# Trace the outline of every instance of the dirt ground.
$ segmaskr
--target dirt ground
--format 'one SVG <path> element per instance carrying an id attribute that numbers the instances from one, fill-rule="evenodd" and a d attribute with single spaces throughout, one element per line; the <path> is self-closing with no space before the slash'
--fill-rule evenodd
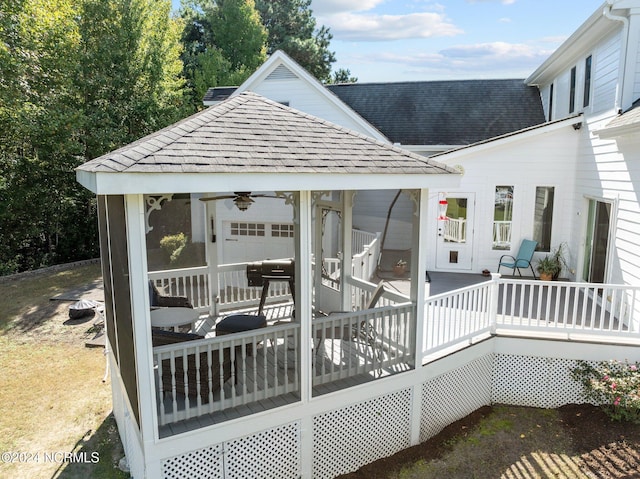
<path id="1" fill-rule="evenodd" d="M 475 442 L 469 440 L 482 422 L 494 414 L 496 408 L 484 407 L 447 427 L 437 435 L 424 443 L 407 449 L 363 467 L 356 472 L 340 476 L 339 479 L 412 479 L 442 477 L 449 479 L 468 478 L 536 478 L 540 477 L 609 479 L 614 478 L 640 478 L 640 426 L 632 424 L 611 421 L 599 407 L 573 404 L 564 406 L 545 415 L 552 422 L 533 425 L 539 428 L 535 451 L 530 450 L 532 444 L 525 444 L 520 448 L 516 441 L 503 442 L 491 437 Z M 449 468 L 446 475 L 429 473 L 407 472 L 406 467 L 412 464 L 422 462 L 431 464 L 453 462 L 465 440 L 472 445 L 473 453 L 464 452 L 472 461 L 477 460 L 476 466 Z M 526 463 L 526 456 L 542 457 L 546 450 L 555 453 L 547 456 L 557 463 L 545 471 L 538 464 L 526 471 L 522 464 Z M 510 431 L 531 430 L 531 425 L 522 424 L 529 408 L 508 408 L 513 422 Z M 498 468 L 484 464 L 488 455 L 500 464 Z"/>

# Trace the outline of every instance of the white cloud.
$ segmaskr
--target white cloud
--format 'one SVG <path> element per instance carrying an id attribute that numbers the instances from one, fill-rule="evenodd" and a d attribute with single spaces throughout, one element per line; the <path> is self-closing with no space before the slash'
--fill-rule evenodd
<path id="1" fill-rule="evenodd" d="M 324 18 L 322 23 L 330 28 L 335 37 L 341 40 L 358 41 L 381 41 L 452 36 L 463 33 L 463 31 L 447 20 L 445 16 L 439 13 L 415 13 L 404 15 L 385 15 L 345 13 L 332 15 Z"/>
<path id="2" fill-rule="evenodd" d="M 517 0 L 467 0 L 467 3 L 481 3 L 494 2 L 498 1 L 504 5 L 510 5 L 514 4 Z"/>
<path id="3" fill-rule="evenodd" d="M 503 17 L 497 20 L 499 21 L 497 22 L 502 23 L 511 23 L 512 20 L 510 18 L 506 17 Z"/>
<path id="4" fill-rule="evenodd" d="M 552 51 L 523 44 L 512 44 L 500 42 L 469 45 L 460 45 L 443 49 L 435 53 L 422 52 L 408 53 L 380 52 L 373 61 L 389 64 L 395 64 L 408 76 L 424 80 L 438 79 L 491 78 L 525 78 L 541 63 L 550 55 Z M 357 65 L 372 61 L 370 58 L 353 58 L 349 59 Z"/>
<path id="5" fill-rule="evenodd" d="M 358 12 L 371 10 L 386 0 L 313 0 L 310 7 L 315 17 L 336 14 L 346 12 Z"/>

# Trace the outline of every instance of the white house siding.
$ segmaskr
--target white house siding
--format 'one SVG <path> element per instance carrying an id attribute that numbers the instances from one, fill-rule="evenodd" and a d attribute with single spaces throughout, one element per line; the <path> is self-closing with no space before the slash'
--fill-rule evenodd
<path id="1" fill-rule="evenodd" d="M 614 108 L 616 101 L 616 96 L 619 86 L 620 63 L 621 29 L 604 39 L 598 45 L 593 51 L 592 78 L 592 82 L 591 113 L 598 113 Z"/>
<path id="2" fill-rule="evenodd" d="M 378 191 L 365 190 L 357 192 L 354 203 L 353 212 L 353 223 L 355 228 L 370 232 L 379 232 L 384 233 L 387 216 L 390 207 L 398 190 Z M 402 193 L 394 205 L 390 215 L 388 229 L 382 245 L 383 249 L 404 250 L 411 248 L 411 230 L 413 210 L 414 206 L 408 195 Z"/>
<path id="3" fill-rule="evenodd" d="M 610 247 L 610 252 L 607 282 L 631 284 L 637 284 L 640 280 L 640 252 L 637 245 L 640 244 L 640 203 L 638 196 L 640 181 L 640 141 L 630 138 L 617 141 L 610 139 L 599 139 L 593 132 L 605 126 L 613 117 L 612 112 L 608 115 L 592 118 L 587 122 L 579 152 L 579 166 L 576 172 L 576 186 L 575 209 L 581 214 L 574 219 L 574 230 L 579 233 L 574 239 L 583 252 L 585 242 L 587 207 L 587 198 L 613 202 L 612 217 L 614 224 Z M 581 274 L 583 258 L 579 257 L 578 266 Z"/>
<path id="4" fill-rule="evenodd" d="M 472 148 L 468 154 L 463 153 L 449 158 L 445 156 L 435 158 L 451 166 L 461 165 L 465 172 L 458 192 L 475 193 L 475 222 L 472 272 L 479 272 L 486 268 L 495 273 L 501 254 L 515 255 L 522 239 L 531 239 L 534 227 L 533 222 L 536 188 L 540 186 L 550 186 L 555 188 L 553 223 L 551 245 L 555 246 L 563 242 L 569 242 L 572 235 L 572 219 L 575 214 L 573 205 L 574 177 L 580 133 L 568 127 L 523 139 L 514 139 L 481 149 Z M 495 189 L 497 185 L 514 185 L 514 204 L 511 251 L 492 250 Z M 437 192 L 432 190 L 430 197 L 430 216 L 433 222 L 432 232 L 427 239 L 429 252 L 437 249 Z M 427 269 L 435 270 L 435 256 L 429 254 Z M 536 257 L 541 257 L 544 253 L 536 253 Z"/>
<path id="5" fill-rule="evenodd" d="M 255 86 L 252 91 L 265 97 L 279 102 L 286 103 L 291 107 L 353 130 L 365 133 L 361 125 L 334 104 L 330 102 L 317 90 L 301 79 L 268 79 Z"/>

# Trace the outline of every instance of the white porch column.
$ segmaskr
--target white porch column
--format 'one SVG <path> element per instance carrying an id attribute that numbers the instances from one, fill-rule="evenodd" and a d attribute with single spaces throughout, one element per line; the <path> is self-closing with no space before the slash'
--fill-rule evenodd
<path id="1" fill-rule="evenodd" d="M 301 355 L 300 390 L 302 404 L 308 404 L 312 396 L 312 356 L 311 339 L 312 303 L 312 270 L 311 266 L 312 248 L 312 204 L 310 191 L 300 191 L 298 195 L 298 200 L 295 206 L 297 212 L 294 216 L 296 247 L 296 302 L 295 306 L 296 320 L 300 322 Z M 301 418 L 301 477 L 305 479 L 311 479 L 312 475 L 313 453 L 313 421 L 311 416 L 306 415 Z M 316 265 L 316 269 L 321 270 L 320 265 Z M 321 262 L 321 257 L 315 259 Z"/>
<path id="2" fill-rule="evenodd" d="M 146 457 L 147 444 L 152 445 L 157 439 L 157 418 L 151 336 L 149 293 L 148 288 L 145 216 L 144 200 L 143 195 L 125 195 L 125 202 L 128 252 L 131 311 L 133 322 L 133 329 L 137 375 L 138 399 L 140 407 L 140 426 L 143 452 Z M 155 477 L 155 473 L 161 472 L 148 470 L 149 477 Z"/>
<path id="3" fill-rule="evenodd" d="M 340 285 L 341 293 L 341 311 L 352 311 L 351 285 L 348 280 L 352 275 L 353 250 L 352 245 L 353 213 L 352 215 L 353 205 L 354 191 L 346 190 L 342 192 L 342 222 L 343 228 L 342 249 L 343 255 L 342 259 Z"/>
<path id="4" fill-rule="evenodd" d="M 215 317 L 218 313 L 218 305 L 216 300 L 219 296 L 218 269 L 218 243 L 221 237 L 216 231 L 215 214 L 216 210 L 215 201 L 205 203 L 206 259 L 208 275 L 210 310 L 210 316 Z"/>
<path id="5" fill-rule="evenodd" d="M 417 371 L 421 368 L 423 339 L 425 332 L 425 280 L 428 220 L 428 189 L 420 189 L 416 198 L 415 211 L 413 217 L 413 229 L 411 264 L 411 299 L 416 306 L 414 348 L 414 366 Z M 419 383 L 413 387 L 411 433 L 411 445 L 419 444 L 420 435 L 421 399 L 422 389 Z"/>

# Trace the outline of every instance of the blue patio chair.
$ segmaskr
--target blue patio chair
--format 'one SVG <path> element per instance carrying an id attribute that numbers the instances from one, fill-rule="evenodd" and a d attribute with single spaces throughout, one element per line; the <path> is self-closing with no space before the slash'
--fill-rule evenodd
<path id="1" fill-rule="evenodd" d="M 499 261 L 498 272 L 499 273 L 502 266 L 512 269 L 512 275 L 515 275 L 515 270 L 517 270 L 520 277 L 523 277 L 519 269 L 528 267 L 531 269 L 534 279 L 537 279 L 531 262 L 537 245 L 537 241 L 524 239 L 521 244 L 516 257 L 509 255 L 502 255 Z"/>

